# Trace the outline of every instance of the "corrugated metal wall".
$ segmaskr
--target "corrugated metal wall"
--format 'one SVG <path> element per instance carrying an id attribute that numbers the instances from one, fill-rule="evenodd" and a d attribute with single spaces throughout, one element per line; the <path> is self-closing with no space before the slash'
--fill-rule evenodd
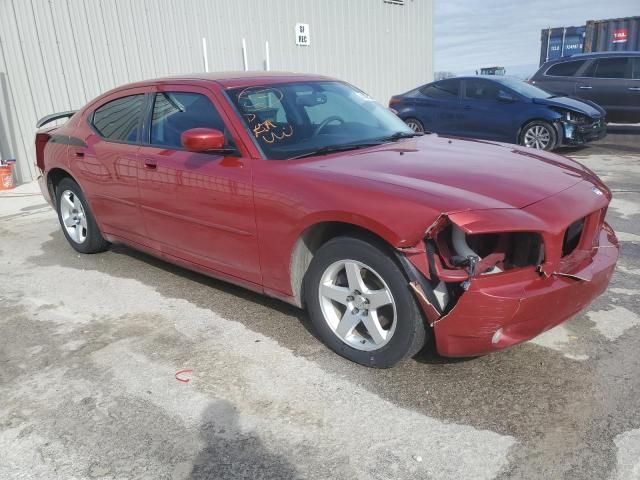
<path id="1" fill-rule="evenodd" d="M 405 0 L 403 5 L 390 4 L 382 0 L 0 0 L 0 156 L 18 158 L 18 181 L 30 181 L 35 175 L 33 138 L 37 119 L 50 113 L 79 108 L 92 98 L 113 87 L 132 81 L 204 70 L 202 38 L 207 40 L 209 71 L 243 70 L 242 39 L 246 39 L 249 70 L 265 70 L 265 41 L 269 41 L 271 70 L 321 73 L 344 79 L 358 86 L 382 102 L 386 102 L 390 96 L 431 80 L 433 75 L 432 30 L 433 0 Z M 295 46 L 295 23 L 307 23 L 310 27 L 311 46 Z"/>

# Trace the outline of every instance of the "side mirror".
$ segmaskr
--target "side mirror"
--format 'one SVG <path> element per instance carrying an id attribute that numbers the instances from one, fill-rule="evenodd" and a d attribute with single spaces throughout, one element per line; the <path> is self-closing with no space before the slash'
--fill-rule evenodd
<path id="1" fill-rule="evenodd" d="M 515 97 L 510 94 L 503 91 L 500 91 L 497 96 L 497 100 L 503 102 L 508 103 L 512 103 L 516 101 Z"/>
<path id="2" fill-rule="evenodd" d="M 208 128 L 195 128 L 184 131 L 181 135 L 181 143 L 186 150 L 194 152 L 200 152 L 219 151 L 224 150 L 225 140 L 225 136 L 220 130 Z"/>

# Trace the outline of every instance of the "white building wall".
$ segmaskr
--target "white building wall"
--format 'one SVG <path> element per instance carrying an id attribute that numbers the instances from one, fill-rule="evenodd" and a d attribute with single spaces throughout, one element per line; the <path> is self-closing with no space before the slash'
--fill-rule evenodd
<path id="1" fill-rule="evenodd" d="M 4 158 L 18 158 L 16 175 L 20 183 L 35 178 L 34 132 L 37 119 L 54 112 L 77 109 L 96 96 L 113 87 L 137 80 L 204 71 L 202 37 L 207 41 L 209 71 L 243 70 L 242 39 L 246 39 L 249 70 L 265 70 L 265 41 L 269 41 L 271 70 L 320 73 L 349 81 L 385 104 L 392 94 L 403 92 L 431 80 L 433 75 L 433 43 L 432 38 L 433 0 L 405 0 L 402 6 L 381 0 L 0 0 L 0 155 Z M 295 23 L 307 23 L 310 27 L 310 46 L 295 46 Z"/>

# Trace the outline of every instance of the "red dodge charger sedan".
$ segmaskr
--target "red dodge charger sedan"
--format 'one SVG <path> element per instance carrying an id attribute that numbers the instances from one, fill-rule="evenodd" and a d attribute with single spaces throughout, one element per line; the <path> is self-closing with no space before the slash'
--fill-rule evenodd
<path id="1" fill-rule="evenodd" d="M 438 353 L 448 357 L 481 355 L 528 340 L 574 315 L 606 289 L 618 257 L 618 241 L 604 218 L 612 193 L 593 172 L 571 159 L 518 146 L 413 133 L 400 119 L 352 85 L 323 76 L 256 72 L 194 75 L 141 82 L 119 87 L 95 99 L 79 111 L 51 115 L 39 121 L 39 128 L 56 119 L 71 117 L 61 126 L 39 129 L 35 140 L 42 192 L 57 211 L 63 232 L 72 247 L 82 253 L 102 252 L 112 243 L 121 243 L 184 266 L 307 309 L 319 336 L 339 355 L 371 367 L 389 367 L 419 351 L 432 336 Z"/>

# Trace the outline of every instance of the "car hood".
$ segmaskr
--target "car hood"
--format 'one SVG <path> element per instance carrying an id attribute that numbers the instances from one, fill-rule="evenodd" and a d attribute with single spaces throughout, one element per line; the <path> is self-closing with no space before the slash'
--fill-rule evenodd
<path id="1" fill-rule="evenodd" d="M 555 97 L 546 99 L 538 98 L 533 99 L 534 103 L 543 105 L 568 109 L 596 119 L 600 118 L 603 114 L 600 108 L 584 101 L 574 98 L 562 96 L 564 97 Z"/>
<path id="2" fill-rule="evenodd" d="M 507 208 L 522 208 L 562 191 L 586 179 L 594 181 L 594 175 L 578 163 L 570 159 L 545 152 L 541 152 L 512 145 L 481 141 L 442 137 L 433 134 L 365 150 L 354 151 L 314 159 L 302 167 L 343 180 L 346 176 L 351 185 L 370 188 L 373 183 L 393 189 L 395 194 L 417 196 L 421 202 L 443 212 L 449 212 L 472 209 Z"/>

